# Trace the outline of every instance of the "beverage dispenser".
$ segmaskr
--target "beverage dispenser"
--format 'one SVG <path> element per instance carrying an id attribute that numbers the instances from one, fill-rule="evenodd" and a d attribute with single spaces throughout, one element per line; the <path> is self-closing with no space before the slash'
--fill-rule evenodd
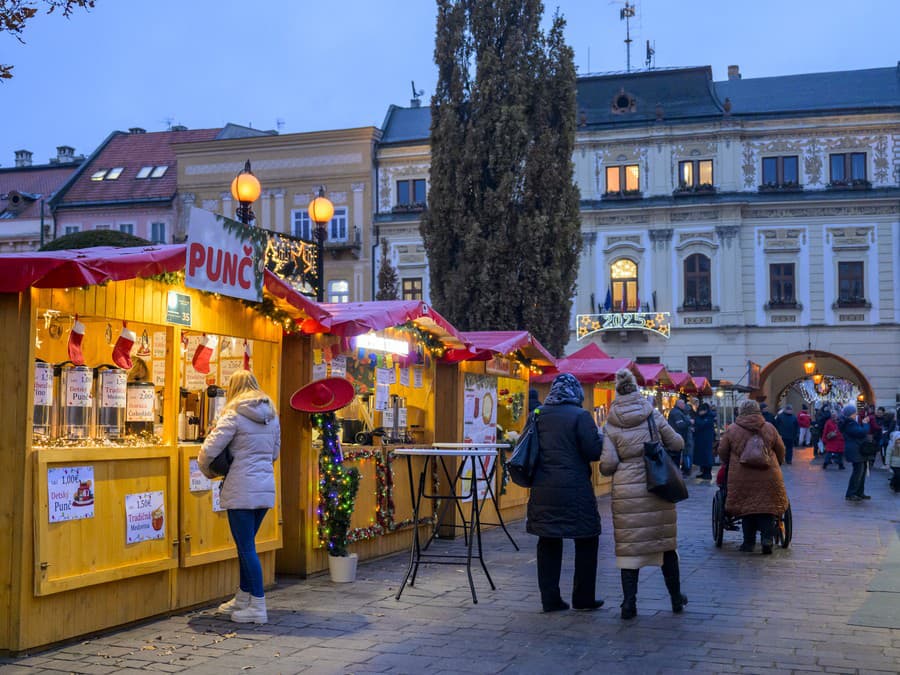
<path id="1" fill-rule="evenodd" d="M 57 366 L 59 373 L 57 396 L 57 406 L 58 413 L 57 436 L 62 439 L 74 440 L 91 438 L 93 429 L 93 369 L 86 366 L 76 366 L 70 362 L 66 362 Z"/>
<path id="2" fill-rule="evenodd" d="M 126 434 L 143 434 L 152 435 L 154 431 L 154 424 L 156 420 L 156 394 L 154 385 L 150 382 L 129 382 L 126 388 L 126 407 L 125 428 Z"/>
<path id="3" fill-rule="evenodd" d="M 204 438 L 213 427 L 216 420 L 224 408 L 226 401 L 226 390 L 216 385 L 210 385 L 205 392 L 205 400 L 201 404 L 201 409 L 205 409 L 205 414 L 203 420 L 203 428 L 201 434 Z M 203 395 L 201 392 L 201 399 Z"/>
<path id="4" fill-rule="evenodd" d="M 113 440 L 122 439 L 125 435 L 127 400 L 127 371 L 115 367 L 103 365 L 98 368 L 96 404 L 96 435 L 99 440 Z"/>
<path id="5" fill-rule="evenodd" d="M 37 358 L 35 362 L 33 400 L 33 434 L 35 443 L 45 442 L 51 438 L 53 431 L 53 387 L 54 381 L 52 365 Z"/>

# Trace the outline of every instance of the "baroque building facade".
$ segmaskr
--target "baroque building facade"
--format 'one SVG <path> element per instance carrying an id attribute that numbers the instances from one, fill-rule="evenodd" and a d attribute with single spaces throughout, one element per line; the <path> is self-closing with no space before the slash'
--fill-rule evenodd
<path id="1" fill-rule="evenodd" d="M 823 375 L 851 382 L 864 400 L 892 406 L 900 402 L 900 80 L 900 67 L 743 80 L 736 66 L 729 68 L 729 80 L 714 83 L 710 67 L 667 69 L 578 78 L 578 129 L 573 161 L 581 196 L 583 244 L 568 352 L 593 340 L 611 355 L 664 363 L 668 368 L 753 387 L 757 395 L 776 402 L 805 375 L 802 365 L 811 353 Z M 419 206 L 402 203 L 401 180 L 428 180 L 428 109 L 391 108 L 383 128 L 383 145 L 378 149 L 379 199 L 375 223 L 388 241 L 404 284 L 421 276 L 426 299 L 428 273 L 418 232 Z M 652 330 L 656 321 L 665 322 L 666 330 Z"/>

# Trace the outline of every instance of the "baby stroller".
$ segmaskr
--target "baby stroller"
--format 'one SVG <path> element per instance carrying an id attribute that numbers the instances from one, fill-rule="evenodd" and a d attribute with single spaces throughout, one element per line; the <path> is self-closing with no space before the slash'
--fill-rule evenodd
<path id="1" fill-rule="evenodd" d="M 725 507 L 727 492 L 727 465 L 723 464 L 718 473 L 716 479 L 718 489 L 714 496 L 712 504 L 712 534 L 716 547 L 721 548 L 725 531 L 736 531 L 740 530 L 741 518 L 729 516 L 725 511 Z M 789 547 L 792 537 L 792 514 L 790 503 L 783 515 L 775 517 L 774 543 L 784 549 Z"/>

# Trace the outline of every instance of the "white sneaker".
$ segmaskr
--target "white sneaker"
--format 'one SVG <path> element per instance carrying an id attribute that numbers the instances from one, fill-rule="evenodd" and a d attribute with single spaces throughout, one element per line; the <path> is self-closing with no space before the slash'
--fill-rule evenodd
<path id="1" fill-rule="evenodd" d="M 250 623 L 263 624 L 267 623 L 267 614 L 265 597 L 259 597 L 251 596 L 249 604 L 246 608 L 234 611 L 231 615 L 231 621 L 238 623 Z"/>
<path id="2" fill-rule="evenodd" d="M 238 588 L 235 595 L 232 599 L 220 604 L 217 609 L 217 613 L 225 614 L 229 614 L 236 610 L 244 609 L 250 605 L 250 593 L 243 591 L 239 588 Z"/>

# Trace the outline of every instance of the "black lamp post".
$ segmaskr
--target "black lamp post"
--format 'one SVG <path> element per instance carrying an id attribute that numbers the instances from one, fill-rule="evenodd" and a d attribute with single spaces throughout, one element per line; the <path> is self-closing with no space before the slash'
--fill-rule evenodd
<path id="1" fill-rule="evenodd" d="M 333 217 L 334 209 L 332 202 L 325 197 L 325 187 L 320 185 L 317 196 L 309 203 L 308 211 L 310 219 L 315 225 L 315 236 L 317 244 L 316 265 L 317 283 L 316 296 L 317 302 L 323 302 L 324 298 L 324 243 L 327 236 L 326 227 Z"/>
<path id="2" fill-rule="evenodd" d="M 258 199 L 261 191 L 260 183 L 251 170 L 250 160 L 248 159 L 245 164 L 244 168 L 233 180 L 231 184 L 231 193 L 233 198 L 240 203 L 236 213 L 237 219 L 242 223 L 248 225 L 253 221 L 255 216 L 252 211 L 251 204 Z"/>

